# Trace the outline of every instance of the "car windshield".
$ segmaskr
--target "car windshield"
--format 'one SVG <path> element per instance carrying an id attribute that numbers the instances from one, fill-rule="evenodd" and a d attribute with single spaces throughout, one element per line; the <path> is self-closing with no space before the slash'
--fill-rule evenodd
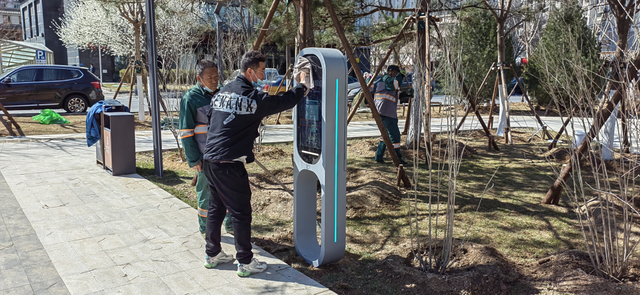
<path id="1" fill-rule="evenodd" d="M 2 80 L 9 75 L 10 72 L 11 74 L 12 70 L 13 69 L 7 69 L 5 72 L 0 75 L 0 80 Z"/>

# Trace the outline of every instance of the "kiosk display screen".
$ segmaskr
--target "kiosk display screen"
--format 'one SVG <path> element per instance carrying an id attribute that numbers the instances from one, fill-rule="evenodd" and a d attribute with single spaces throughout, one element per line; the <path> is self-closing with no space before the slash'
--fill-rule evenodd
<path id="1" fill-rule="evenodd" d="M 315 164 L 318 160 L 322 151 L 322 124 L 323 120 L 322 111 L 322 82 L 323 72 L 321 64 L 317 56 L 313 55 L 305 55 L 304 57 L 308 59 L 312 66 L 312 74 L 314 81 L 314 87 L 310 90 L 308 94 L 297 106 L 298 134 L 297 141 L 299 155 L 301 159 L 310 164 Z"/>

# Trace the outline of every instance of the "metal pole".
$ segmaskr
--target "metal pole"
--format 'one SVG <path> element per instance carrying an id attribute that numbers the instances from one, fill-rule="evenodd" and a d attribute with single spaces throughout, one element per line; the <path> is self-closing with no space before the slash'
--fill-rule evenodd
<path id="1" fill-rule="evenodd" d="M 0 76 L 3 72 L 2 57 L 2 45 L 0 41 Z"/>
<path id="2" fill-rule="evenodd" d="M 158 94 L 157 60 L 156 43 L 155 10 L 153 0 L 145 0 L 146 8 L 146 25 L 148 52 L 149 76 L 150 84 L 148 85 L 152 107 L 150 109 L 152 120 L 153 146 L 154 148 L 154 159 L 155 175 L 162 177 L 163 172 L 161 132 L 160 125 Z"/>
<path id="3" fill-rule="evenodd" d="M 214 14 L 216 21 L 216 37 L 217 45 L 216 43 L 217 49 L 216 47 L 217 62 L 219 78 L 219 85 L 222 85 L 225 80 L 224 73 L 224 67 L 222 63 L 222 49 L 223 43 L 222 36 L 222 19 L 219 14 L 222 7 L 222 3 L 217 3 L 214 10 Z"/>
<path id="4" fill-rule="evenodd" d="M 100 79 L 100 83 L 101 87 L 103 83 L 103 79 L 102 62 L 101 46 L 102 45 L 98 44 L 99 62 Z"/>

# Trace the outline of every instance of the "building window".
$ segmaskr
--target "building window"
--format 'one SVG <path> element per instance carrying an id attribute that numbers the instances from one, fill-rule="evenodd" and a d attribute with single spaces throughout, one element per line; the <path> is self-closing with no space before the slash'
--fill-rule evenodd
<path id="1" fill-rule="evenodd" d="M 33 3 L 32 3 L 28 5 L 29 7 L 30 20 L 31 30 L 31 37 L 37 37 L 37 33 L 36 28 L 37 24 L 37 20 L 35 16 L 35 12 L 34 8 Z"/>

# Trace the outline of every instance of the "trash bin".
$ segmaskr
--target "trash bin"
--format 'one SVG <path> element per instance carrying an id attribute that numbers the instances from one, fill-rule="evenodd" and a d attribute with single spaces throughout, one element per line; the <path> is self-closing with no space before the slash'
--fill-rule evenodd
<path id="1" fill-rule="evenodd" d="M 573 144 L 573 148 L 578 148 L 584 139 L 586 135 L 585 131 L 579 130 L 575 130 L 575 136 Z"/>
<path id="2" fill-rule="evenodd" d="M 120 175 L 136 173 L 135 144 L 134 115 L 128 112 L 102 112 L 102 141 L 104 149 L 104 165 L 105 169 L 115 176 Z"/>

